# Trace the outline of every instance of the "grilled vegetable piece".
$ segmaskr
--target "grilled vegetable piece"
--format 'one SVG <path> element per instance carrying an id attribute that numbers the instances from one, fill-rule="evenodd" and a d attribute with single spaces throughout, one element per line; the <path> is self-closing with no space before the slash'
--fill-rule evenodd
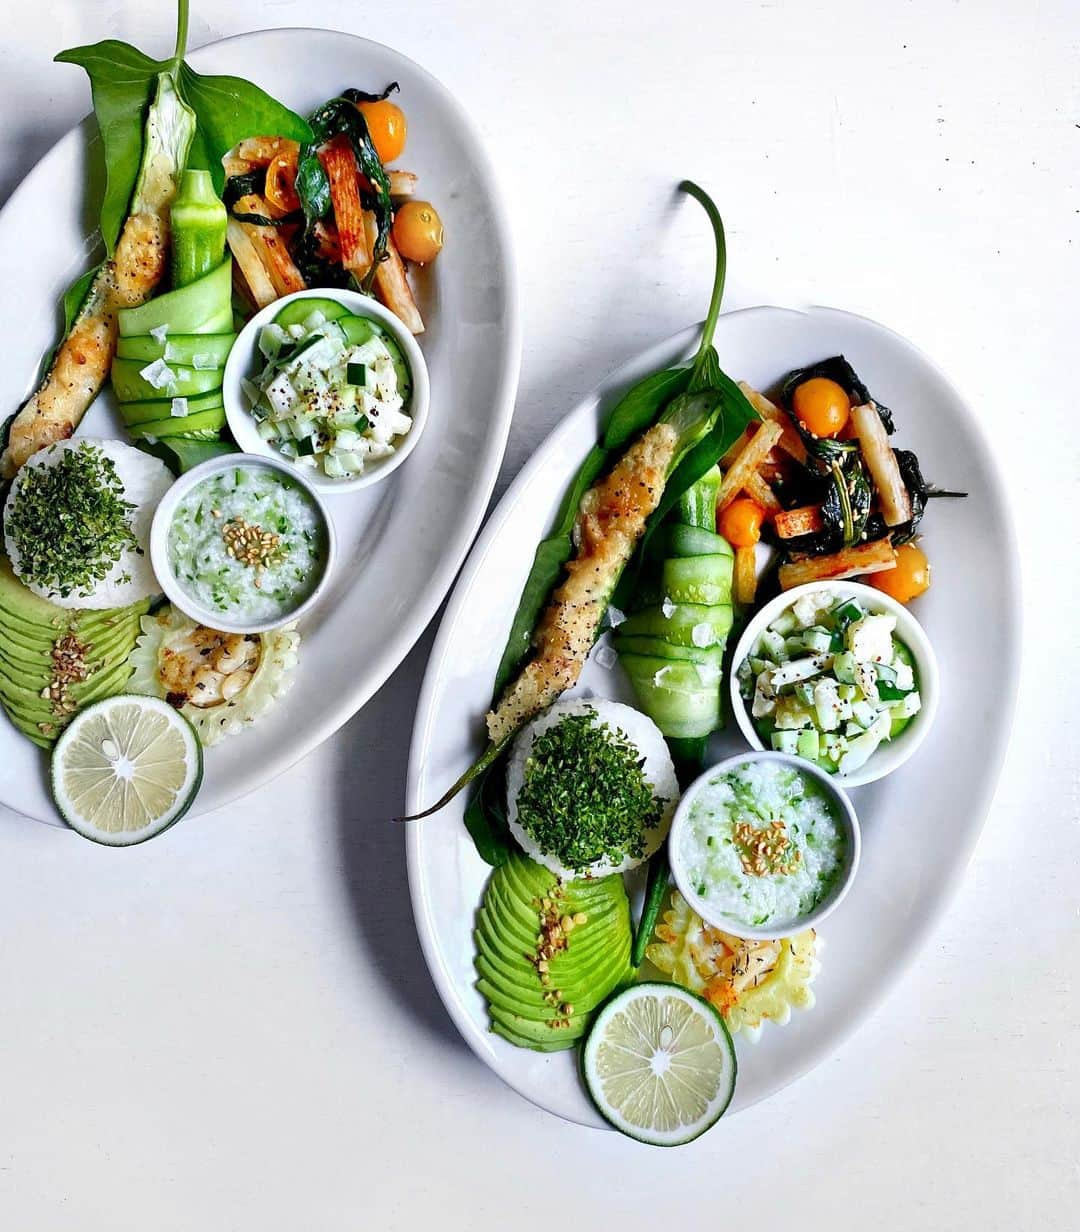
<path id="1" fill-rule="evenodd" d="M 778 538 L 782 540 L 795 538 L 820 532 L 824 526 L 820 508 L 815 505 L 807 505 L 785 511 L 776 515 L 773 521 L 773 527 Z"/>
<path id="2" fill-rule="evenodd" d="M 0 463 L 0 478 L 11 478 L 29 457 L 47 445 L 71 436 L 107 378 L 117 342 L 117 309 L 142 304 L 151 295 L 164 273 L 169 229 L 169 211 L 195 129 L 195 115 L 179 96 L 170 73 L 161 73 L 146 123 L 143 159 L 129 213 L 112 258 L 102 265 L 69 332 L 63 341 L 42 384 L 15 417 Z"/>
<path id="3" fill-rule="evenodd" d="M 717 509 L 719 513 L 737 497 L 756 473 L 766 455 L 781 438 L 783 434 L 782 428 L 777 422 L 770 420 L 762 423 L 726 473 L 717 498 Z"/>
<path id="4" fill-rule="evenodd" d="M 863 459 L 876 487 L 885 523 L 891 528 L 910 521 L 913 513 L 911 498 L 903 482 L 895 454 L 888 440 L 888 435 L 875 407 L 870 403 L 851 408 L 851 419 L 861 447 Z"/>
<path id="5" fill-rule="evenodd" d="M 649 430 L 618 462 L 607 477 L 585 494 L 576 528 L 579 547 L 576 558 L 567 563 L 567 579 L 554 593 L 536 629 L 535 642 L 537 652 L 486 718 L 491 743 L 502 744 L 525 721 L 549 705 L 576 682 L 591 648 L 614 586 L 630 558 L 663 491 L 667 471 L 674 458 L 679 438 L 676 429 L 662 422 Z"/>
<path id="6" fill-rule="evenodd" d="M 888 539 L 882 539 L 853 547 L 845 548 L 835 554 L 785 563 L 779 568 L 778 575 L 781 588 L 787 590 L 811 581 L 836 580 L 893 569 L 896 565 L 896 553 Z"/>
<path id="7" fill-rule="evenodd" d="M 356 161 L 350 141 L 344 134 L 338 134 L 321 149 L 318 156 L 327 174 L 342 258 L 342 265 L 358 279 L 362 279 L 371 267 L 373 258 L 373 246 L 369 245 L 362 210 Z"/>

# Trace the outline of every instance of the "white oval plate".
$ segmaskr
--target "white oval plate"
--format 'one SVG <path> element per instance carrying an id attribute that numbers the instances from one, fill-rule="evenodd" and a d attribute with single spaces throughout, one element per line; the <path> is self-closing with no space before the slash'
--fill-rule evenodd
<path id="1" fill-rule="evenodd" d="M 515 271 L 505 213 L 492 169 L 471 120 L 443 86 L 411 60 L 378 43 L 332 31 L 283 29 L 237 36 L 199 49 L 188 58 L 199 72 L 247 75 L 291 108 L 304 114 L 349 84 L 371 89 L 397 79 L 409 126 L 408 146 L 400 164 L 420 174 L 420 191 L 437 205 L 446 227 L 447 247 L 419 284 L 420 305 L 428 329 L 421 339 L 431 378 L 430 419 L 424 437 L 401 470 L 373 489 L 335 496 L 329 504 L 339 537 L 339 568 L 317 610 L 302 625 L 300 660 L 291 692 L 254 729 L 209 750 L 197 811 L 211 810 L 271 779 L 330 736 L 366 702 L 404 658 L 439 607 L 480 524 L 502 458 L 515 396 L 521 348 Z M 5 340 L 0 419 L 16 408 L 32 387 L 42 354 L 54 343 L 58 297 L 94 256 L 96 223 L 86 203 L 96 130 L 88 120 L 61 139 L 14 193 L 0 216 L 0 266 L 18 278 L 20 293 L 0 297 L 0 333 Z M 0 717 L 0 803 L 41 820 L 57 820 L 46 783 L 47 759 Z M 80 432 L 124 436 L 108 392 L 95 402 Z M 49 72 L 79 71 L 56 65 Z"/>
<path id="2" fill-rule="evenodd" d="M 934 585 L 916 607 L 941 661 L 942 699 L 935 730 L 915 758 L 887 779 L 851 791 L 863 828 L 862 864 L 851 892 L 823 927 L 822 968 L 815 984 L 817 1006 L 780 1028 L 767 1023 L 757 1044 L 736 1035 L 740 1072 L 732 1112 L 765 1098 L 822 1061 L 880 1000 L 943 913 L 976 842 L 991 800 L 1006 746 L 1015 698 L 1020 649 L 1018 557 L 1003 486 L 972 411 L 924 355 L 887 328 L 847 313 L 819 308 L 803 313 L 777 308 L 756 308 L 721 316 L 715 341 L 727 373 L 767 389 L 788 370 L 842 351 L 874 392 L 897 413 L 898 443 L 916 450 L 931 481 L 970 493 L 968 500 L 933 502 L 925 519 L 925 545 L 933 563 Z M 700 333 L 694 327 L 648 351 L 584 400 L 556 429 L 507 491 L 474 548 L 454 591 L 432 653 L 418 708 L 410 761 L 407 803 L 410 813 L 429 804 L 462 772 L 479 750 L 496 667 L 536 544 L 545 533 L 572 474 L 597 435 L 603 409 L 632 380 L 691 355 Z M 411 825 L 406 845 L 413 906 L 423 949 L 437 988 L 454 1022 L 477 1055 L 524 1097 L 563 1117 L 586 1125 L 603 1126 L 580 1083 L 574 1052 L 547 1055 L 515 1048 L 489 1032 L 484 1002 L 474 987 L 472 925 L 488 872 L 462 825 L 462 797 L 438 815 Z M 620 700 L 632 700 L 620 669 L 605 671 L 590 660 L 581 686 Z M 747 748 L 736 730 L 715 739 L 715 757 Z"/>

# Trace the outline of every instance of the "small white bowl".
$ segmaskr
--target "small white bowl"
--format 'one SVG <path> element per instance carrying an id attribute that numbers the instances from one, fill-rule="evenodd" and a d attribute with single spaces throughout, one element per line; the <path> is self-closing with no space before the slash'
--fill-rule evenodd
<path id="1" fill-rule="evenodd" d="M 872 783 L 896 770 L 914 754 L 929 732 L 937 712 L 940 695 L 940 676 L 936 657 L 925 631 L 907 608 L 876 588 L 854 581 L 827 581 L 810 583 L 788 590 L 767 603 L 751 620 L 737 643 L 731 663 L 730 685 L 732 710 L 742 733 L 753 748 L 764 751 L 766 747 L 757 731 L 747 705 L 741 696 L 737 671 L 767 626 L 806 593 L 826 591 L 838 599 L 855 598 L 869 613 L 893 615 L 896 619 L 895 636 L 906 645 L 915 659 L 922 708 L 898 737 L 880 745 L 863 766 L 851 774 L 826 776 L 847 788 Z M 813 764 L 799 759 L 804 766 Z"/>
<path id="2" fill-rule="evenodd" d="M 304 475 L 282 460 L 241 453 L 233 453 L 206 461 L 180 476 L 169 489 L 157 508 L 151 525 L 149 547 L 151 564 L 161 589 L 175 606 L 199 624 L 224 632 L 245 634 L 266 632 L 297 620 L 313 608 L 325 589 L 336 559 L 336 538 L 333 524 L 319 495 Z M 293 609 L 271 620 L 244 622 L 229 619 L 219 612 L 203 607 L 178 582 L 169 559 L 168 533 L 177 505 L 198 484 L 217 473 L 238 467 L 272 470 L 298 484 L 310 497 L 323 525 L 326 549 L 321 576 L 309 595 Z"/>
<path id="3" fill-rule="evenodd" d="M 861 851 L 861 836 L 857 815 L 849 797 L 832 776 L 806 761 L 777 752 L 762 751 L 736 755 L 723 760 L 702 774 L 684 792 L 676 810 L 669 836 L 667 849 L 672 876 L 680 892 L 694 911 L 708 924 L 738 937 L 769 940 L 792 935 L 816 926 L 836 908 L 846 895 L 857 873 Z M 846 845 L 845 863 L 830 892 L 812 911 L 791 921 L 766 927 L 754 927 L 718 912 L 697 894 L 679 858 L 681 832 L 688 822 L 691 805 L 702 789 L 720 775 L 741 765 L 769 760 L 788 766 L 818 781 L 839 806 L 840 821 L 845 833 Z"/>
<path id="4" fill-rule="evenodd" d="M 254 315 L 240 332 L 229 354 L 223 374 L 222 394 L 229 427 L 239 447 L 246 452 L 284 463 L 292 473 L 302 474 L 309 486 L 324 494 L 352 492 L 378 483 L 401 465 L 416 446 L 427 423 L 430 401 L 429 375 L 423 354 L 414 337 L 391 311 L 369 296 L 351 290 L 315 288 L 301 291 L 278 299 Z M 397 342 L 409 367 L 412 380 L 412 395 L 404 411 L 412 418 L 412 428 L 394 445 L 394 454 L 371 462 L 360 475 L 349 478 L 332 478 L 319 469 L 295 465 L 260 436 L 241 383 L 243 378 L 254 380 L 264 368 L 266 361 L 257 347 L 260 328 L 272 322 L 285 306 L 298 299 L 318 299 L 336 301 L 353 314 L 378 322 Z"/>

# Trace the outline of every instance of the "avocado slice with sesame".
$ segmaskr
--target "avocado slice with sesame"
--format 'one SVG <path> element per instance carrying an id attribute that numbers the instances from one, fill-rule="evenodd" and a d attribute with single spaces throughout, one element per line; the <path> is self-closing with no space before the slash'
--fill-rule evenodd
<path id="1" fill-rule="evenodd" d="M 548 869 L 516 853 L 491 874 L 475 923 L 477 987 L 487 1002 L 493 1031 L 514 1044 L 546 1052 L 571 1047 L 586 1032 L 593 1012 L 628 975 L 631 938 L 629 906 L 621 876 L 561 883 Z M 586 917 L 565 933 L 562 920 Z M 545 943 L 553 951 L 542 961 L 539 956 Z M 546 971 L 539 970 L 539 961 L 547 962 Z"/>
<path id="2" fill-rule="evenodd" d="M 63 609 L 28 590 L 14 574 L 7 559 L 0 554 L 0 703 L 17 728 L 36 743 L 48 748 L 71 716 L 54 711 L 54 702 L 45 695 L 55 675 L 54 646 L 70 634 L 83 649 L 82 658 L 89 672 L 86 679 L 69 684 L 68 694 L 77 709 L 119 691 L 132 673 L 127 661 L 140 632 L 140 618 L 150 605 L 145 601 L 123 609 L 97 610 Z"/>
<path id="3" fill-rule="evenodd" d="M 541 1052 L 552 1052 L 564 1050 L 567 1046 L 566 1040 L 536 1041 L 526 1040 L 498 1021 L 493 1021 L 491 1025 L 491 1031 L 515 1046 L 526 1048 Z"/>

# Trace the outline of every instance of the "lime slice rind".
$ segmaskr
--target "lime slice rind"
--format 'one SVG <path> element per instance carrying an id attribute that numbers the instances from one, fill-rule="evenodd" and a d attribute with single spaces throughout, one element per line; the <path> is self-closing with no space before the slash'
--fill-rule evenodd
<path id="1" fill-rule="evenodd" d="M 582 1050 L 582 1073 L 587 1088 L 603 1118 L 621 1132 L 650 1145 L 675 1146 L 694 1140 L 717 1122 L 727 1108 L 734 1092 L 737 1064 L 732 1040 L 716 1007 L 691 992 L 667 983 L 634 984 L 611 999 L 599 1013 Z"/>
<path id="2" fill-rule="evenodd" d="M 196 732 L 187 719 L 162 699 L 131 694 L 109 697 L 80 712 L 67 727 L 54 747 L 51 765 L 51 785 L 57 809 L 70 827 L 89 840 L 112 846 L 136 845 L 165 831 L 187 812 L 199 789 L 202 777 L 202 750 Z"/>

